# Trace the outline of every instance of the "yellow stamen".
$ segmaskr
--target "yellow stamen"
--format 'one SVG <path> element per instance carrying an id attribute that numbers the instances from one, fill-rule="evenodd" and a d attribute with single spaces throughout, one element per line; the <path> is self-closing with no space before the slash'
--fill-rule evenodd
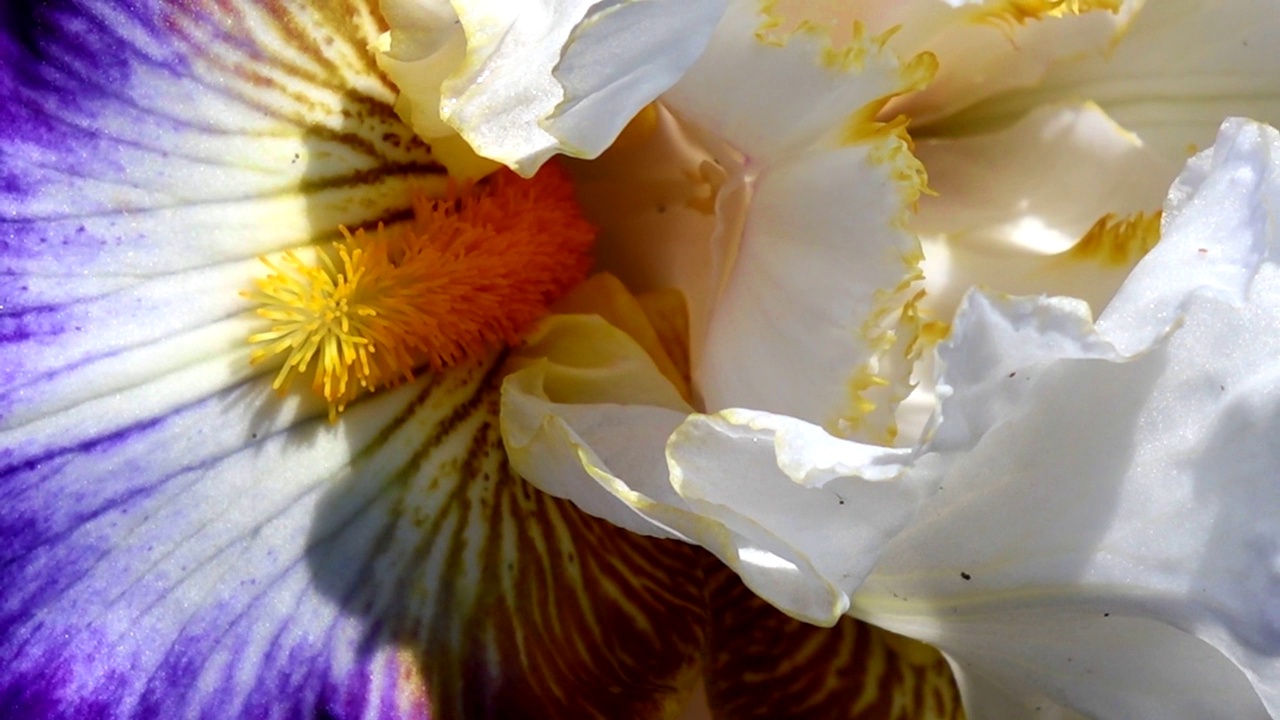
<path id="1" fill-rule="evenodd" d="M 517 342 L 523 330 L 545 313 L 548 305 L 587 275 L 594 229 L 582 218 L 568 174 L 552 163 L 527 182 L 504 170 L 481 182 L 453 188 L 440 200 L 415 194 L 413 221 L 370 233 L 339 228 L 344 239 L 316 252 L 317 262 L 306 262 L 295 252 L 285 252 L 283 263 L 261 258 L 271 273 L 257 281 L 257 290 L 241 294 L 261 304 L 256 313 L 273 323 L 269 330 L 251 336 L 253 364 L 284 356 L 272 386 L 281 390 L 311 370 L 311 389 L 329 403 L 331 421 L 356 395 L 412 379 L 418 368 L 438 369 L 472 358 L 498 346 Z"/>

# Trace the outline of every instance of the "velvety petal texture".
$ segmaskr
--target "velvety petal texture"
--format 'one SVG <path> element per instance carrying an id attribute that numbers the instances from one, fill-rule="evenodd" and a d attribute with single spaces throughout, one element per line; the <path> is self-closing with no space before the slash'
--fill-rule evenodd
<path id="1" fill-rule="evenodd" d="M 367 3 L 252 2 L 186 3 L 89 0 L 6 5 L 0 44 L 0 92 L 8 102 L 0 133 L 0 565 L 0 715 L 25 718 L 98 717 L 659 717 L 675 709 L 695 673 L 704 620 L 694 547 L 634 536 L 535 490 L 512 475 L 501 449 L 497 413 L 500 358 L 492 354 L 354 403 L 332 424 L 321 401 L 272 392 L 270 364 L 250 365 L 247 336 L 262 326 L 244 292 L 266 271 L 255 256 L 292 250 L 305 257 L 339 232 L 409 217 L 413 186 L 436 192 L 447 182 L 431 151 L 395 114 L 396 90 L 378 70 L 369 47 L 385 28 Z"/>
<path id="2" fill-rule="evenodd" d="M 969 297 L 942 352 L 941 407 L 928 449 L 942 460 L 935 494 L 912 525 L 895 540 L 854 600 L 855 615 L 938 646 L 954 662 L 971 711 L 1030 718 L 1056 706 L 1097 718 L 1266 718 L 1279 713 L 1280 648 L 1275 597 L 1280 529 L 1271 512 L 1276 503 L 1274 426 L 1280 411 L 1274 391 L 1280 335 L 1280 286 L 1274 216 L 1280 205 L 1280 133 L 1266 126 L 1234 119 L 1225 123 L 1213 148 L 1194 158 L 1175 184 L 1165 207 L 1163 239 L 1138 267 L 1095 326 L 1080 303 L 1051 298 Z"/>

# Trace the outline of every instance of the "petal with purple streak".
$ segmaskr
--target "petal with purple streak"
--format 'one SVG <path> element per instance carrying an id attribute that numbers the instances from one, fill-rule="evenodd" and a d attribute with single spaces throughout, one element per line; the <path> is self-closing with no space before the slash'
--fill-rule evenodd
<path id="1" fill-rule="evenodd" d="M 407 215 L 411 185 L 445 182 L 429 151 L 393 114 L 394 89 L 377 71 L 367 47 L 382 26 L 368 3 L 55 1 L 0 10 L 0 92 L 10 103 L 0 134 L 0 586 L 0 714 L 9 717 L 483 717 L 648 716 L 678 699 L 701 643 L 703 609 L 696 550 L 631 536 L 532 489 L 508 471 L 496 426 L 496 357 L 358 402 L 333 426 L 315 401 L 274 398 L 262 371 L 247 362 L 251 307 L 239 294 L 259 270 L 255 257 L 333 238 L 338 225 L 367 226 Z"/>

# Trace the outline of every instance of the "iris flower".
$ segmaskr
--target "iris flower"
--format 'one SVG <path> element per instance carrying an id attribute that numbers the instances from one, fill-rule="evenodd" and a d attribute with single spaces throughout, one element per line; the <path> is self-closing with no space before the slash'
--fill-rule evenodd
<path id="1" fill-rule="evenodd" d="M 637 246 L 616 271 L 633 291 L 675 285 L 689 302 L 689 377 L 670 380 L 665 360 L 645 348 L 645 332 L 612 333 L 565 314 L 546 325 L 518 354 L 521 370 L 505 380 L 502 431 L 517 471 L 552 493 L 638 533 L 681 538 L 707 548 L 789 615 L 832 624 L 845 613 L 927 641 L 945 651 L 975 717 L 1274 717 L 1280 712 L 1274 590 L 1280 527 L 1273 518 L 1274 204 L 1278 134 L 1240 119 L 1212 134 L 1228 111 L 1274 119 L 1274 8 L 1264 3 L 1228 3 L 1213 9 L 1177 2 L 850 5 L 830 9 L 841 21 L 864 21 L 821 34 L 804 3 L 730 3 L 699 59 L 658 97 L 658 129 L 579 170 L 587 185 L 607 165 L 631 166 L 637 178 L 627 189 L 601 188 L 618 247 Z M 591 155 L 558 134 L 558 108 L 589 106 L 568 79 L 546 114 L 512 118 L 501 105 L 473 98 L 479 114 L 450 124 L 486 154 L 527 172 L 552 150 Z M 930 421 L 895 448 L 894 410 L 931 332 L 948 334 L 938 353 Z M 708 179 L 713 212 L 694 197 L 663 196 L 664 167 Z M 902 216 L 924 189 L 899 112 L 919 126 L 918 155 L 933 172 L 938 199 Z M 557 87 L 554 62 L 486 67 Z M 571 309 L 606 317 L 626 291 L 601 291 Z M 474 128 L 513 119 L 497 147 L 486 145 Z M 976 285 L 1077 295 L 1014 298 Z M 466 48 L 467 73 L 483 65 L 488 47 Z M 923 260 L 912 255 L 911 229 L 925 241 Z M 671 42 L 676 57 L 698 34 Z M 533 50 L 555 58 L 555 42 Z"/>
<path id="2" fill-rule="evenodd" d="M 385 20 L 370 3 L 49 0 L 5 5 L 0 43 L 0 214 L 0 657 L 0 713 L 7 717 L 660 717 L 673 715 L 701 676 L 712 704 L 731 708 L 765 696 L 824 717 L 824 698 L 869 716 L 950 716 L 959 704 L 944 663 L 906 641 L 852 622 L 812 636 L 758 601 L 695 546 L 637 536 L 539 491 L 513 474 L 503 452 L 497 410 L 508 344 L 586 269 L 581 220 L 554 166 L 527 184 L 506 173 L 475 181 L 486 169 L 458 143 L 428 147 L 395 111 L 399 91 L 376 65 Z M 817 652 L 854 683 L 773 685 L 768 668 L 778 650 L 801 657 Z"/>

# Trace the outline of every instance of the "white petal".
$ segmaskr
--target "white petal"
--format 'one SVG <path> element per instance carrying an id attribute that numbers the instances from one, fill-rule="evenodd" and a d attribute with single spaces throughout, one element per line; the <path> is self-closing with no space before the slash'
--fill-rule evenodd
<path id="1" fill-rule="evenodd" d="M 1146 718 L 1264 719 L 1270 717 L 1240 671 L 1210 645 L 1193 636 L 1147 618 L 1124 616 L 1117 611 L 1077 605 L 1066 607 L 1005 608 L 999 613 L 966 616 L 963 611 L 948 618 L 946 643 L 964 648 L 963 660 L 955 662 L 969 715 L 1012 720 Z M 1177 663 L 1153 662 L 1156 658 L 1177 658 Z"/>
<path id="2" fill-rule="evenodd" d="M 749 566 L 736 568 L 746 584 L 762 597 L 794 617 L 822 625 L 833 625 L 848 607 L 848 596 L 861 582 L 890 538 L 911 518 L 924 492 L 920 485 L 898 482 L 912 451 L 859 444 L 835 438 L 818 427 L 788 417 L 744 410 L 727 410 L 715 415 L 694 415 L 675 432 L 668 446 L 672 484 L 692 509 L 720 523 L 795 566 L 793 573 L 764 573 Z"/>
<path id="3" fill-rule="evenodd" d="M 1223 123 L 1214 146 L 1191 160 L 1172 186 L 1162 222 L 1162 241 L 1138 266 L 1099 321 L 1099 329 L 1113 337 L 1124 353 L 1144 346 L 1173 322 L 1189 292 L 1208 293 L 1234 303 L 1243 301 L 1248 282 L 1264 260 L 1275 261 L 1278 252 L 1272 220 L 1280 210 L 1280 139 L 1274 129 L 1245 120 L 1231 119 Z"/>
<path id="4" fill-rule="evenodd" d="M 1280 204 L 1276 130 L 1234 120 L 1224 124 L 1217 144 L 1183 172 L 1166 207 L 1166 239 L 1142 262 L 1095 329 L 1084 312 L 1052 299 L 992 300 L 975 294 L 957 318 L 956 329 L 943 354 L 945 396 L 931 449 L 939 453 L 938 491 L 889 550 L 853 601 L 855 614 L 938 645 L 956 664 L 1032 705 L 1041 696 L 1096 718 L 1162 718 L 1185 710 L 1192 717 L 1262 717 L 1280 712 L 1280 527 L 1273 519 L 1280 492 L 1274 481 L 1280 413 L 1280 269 L 1269 259 L 1280 238 L 1271 220 Z"/>
<path id="5" fill-rule="evenodd" d="M 609 145 L 633 115 L 669 87 L 701 53 L 724 8 L 725 0 L 674 0 L 640 1 L 574 0 L 570 2 L 494 0 L 453 2 L 466 37 L 466 57 L 443 85 L 439 114 L 483 156 L 502 162 L 527 177 L 557 151 L 576 157 L 596 157 Z"/>

